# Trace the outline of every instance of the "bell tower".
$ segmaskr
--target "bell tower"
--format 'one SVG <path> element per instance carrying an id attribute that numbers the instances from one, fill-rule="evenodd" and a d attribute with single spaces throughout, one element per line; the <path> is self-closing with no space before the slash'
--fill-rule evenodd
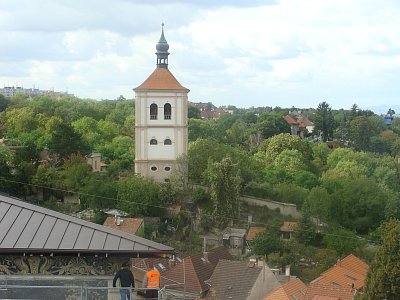
<path id="1" fill-rule="evenodd" d="M 164 35 L 164 24 L 162 24 L 162 29 L 160 38 L 156 46 L 156 53 L 157 59 L 156 68 L 150 76 L 140 85 L 134 89 L 135 94 L 135 172 L 147 177 L 150 177 L 159 182 L 163 182 L 168 180 L 174 170 L 178 170 L 177 158 L 183 155 L 187 155 L 188 145 L 188 96 L 189 90 L 180 84 L 170 71 L 168 67 L 169 46 Z"/>

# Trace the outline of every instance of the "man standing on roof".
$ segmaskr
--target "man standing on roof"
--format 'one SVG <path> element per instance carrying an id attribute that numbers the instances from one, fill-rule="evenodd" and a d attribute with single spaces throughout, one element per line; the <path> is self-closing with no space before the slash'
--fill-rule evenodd
<path id="1" fill-rule="evenodd" d="M 113 287 L 116 287 L 116 283 L 119 278 L 121 288 L 120 290 L 121 300 L 131 299 L 130 294 L 131 296 L 131 292 L 129 288 L 126 287 L 129 287 L 134 288 L 135 286 L 134 277 L 132 273 L 128 268 L 128 264 L 124 263 L 123 263 L 120 270 L 118 270 L 114 277 L 113 282 Z"/>
<path id="2" fill-rule="evenodd" d="M 148 268 L 149 266 L 149 270 L 145 275 L 143 281 L 142 287 L 147 289 L 145 294 L 145 298 L 148 299 L 158 299 L 158 292 L 160 285 L 160 274 L 156 267 L 151 264 L 153 263 L 149 263 Z"/>

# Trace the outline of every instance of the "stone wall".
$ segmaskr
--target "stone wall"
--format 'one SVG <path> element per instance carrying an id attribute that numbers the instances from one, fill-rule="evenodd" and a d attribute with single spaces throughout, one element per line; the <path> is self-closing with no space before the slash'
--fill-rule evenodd
<path id="1" fill-rule="evenodd" d="M 282 215 L 287 216 L 291 216 L 295 218 L 300 218 L 301 215 L 299 211 L 298 212 L 295 204 L 294 204 L 279 202 L 274 201 L 266 199 L 253 197 L 249 196 L 242 196 L 240 197 L 241 201 L 248 203 L 250 205 L 261 206 L 265 206 L 272 210 L 279 209 L 279 211 Z"/>

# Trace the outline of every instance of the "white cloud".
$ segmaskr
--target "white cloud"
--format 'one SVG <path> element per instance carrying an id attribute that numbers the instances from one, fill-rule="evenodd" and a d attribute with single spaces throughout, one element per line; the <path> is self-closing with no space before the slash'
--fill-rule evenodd
<path id="1" fill-rule="evenodd" d="M 0 84 L 19 83 L 63 90 L 67 85 L 70 91 L 81 97 L 104 98 L 115 98 L 122 94 L 126 97 L 133 97 L 132 88 L 143 82 L 155 67 L 155 46 L 160 35 L 160 22 L 166 22 L 165 33 L 170 46 L 170 68 L 179 81 L 191 90 L 191 101 L 212 101 L 218 104 L 233 104 L 240 107 L 269 105 L 315 107 L 324 99 L 335 107 L 348 107 L 355 102 L 360 105 L 382 101 L 399 102 L 399 88 L 397 82 L 400 72 L 400 22 L 398 18 L 400 6 L 396 0 L 356 0 L 250 1 L 147 1 L 115 0 L 111 5 L 107 0 L 75 2 L 64 0 L 51 1 L 3 0 L 0 4 Z"/>

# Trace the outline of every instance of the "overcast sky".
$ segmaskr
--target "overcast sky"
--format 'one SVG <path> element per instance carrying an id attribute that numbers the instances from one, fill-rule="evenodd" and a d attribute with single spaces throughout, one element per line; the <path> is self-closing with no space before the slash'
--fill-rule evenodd
<path id="1" fill-rule="evenodd" d="M 353 103 L 366 107 L 381 104 L 394 105 L 400 103 L 400 1 L 394 0 L 258 0 L 196 0 L 188 1 L 136 0 L 0 0 L 0 86 L 17 85 L 62 91 L 67 90 L 79 97 L 98 99 L 116 99 L 120 94 L 129 99 L 134 97 L 133 88 L 141 84 L 154 69 L 156 64 L 155 47 L 161 33 L 161 22 L 165 23 L 165 36 L 170 46 L 169 68 L 181 84 L 190 89 L 189 100 L 196 102 L 212 102 L 216 105 L 234 105 L 238 107 L 264 106 L 297 107 L 317 107 L 319 102 L 326 101 L 334 108 L 350 108 Z"/>

